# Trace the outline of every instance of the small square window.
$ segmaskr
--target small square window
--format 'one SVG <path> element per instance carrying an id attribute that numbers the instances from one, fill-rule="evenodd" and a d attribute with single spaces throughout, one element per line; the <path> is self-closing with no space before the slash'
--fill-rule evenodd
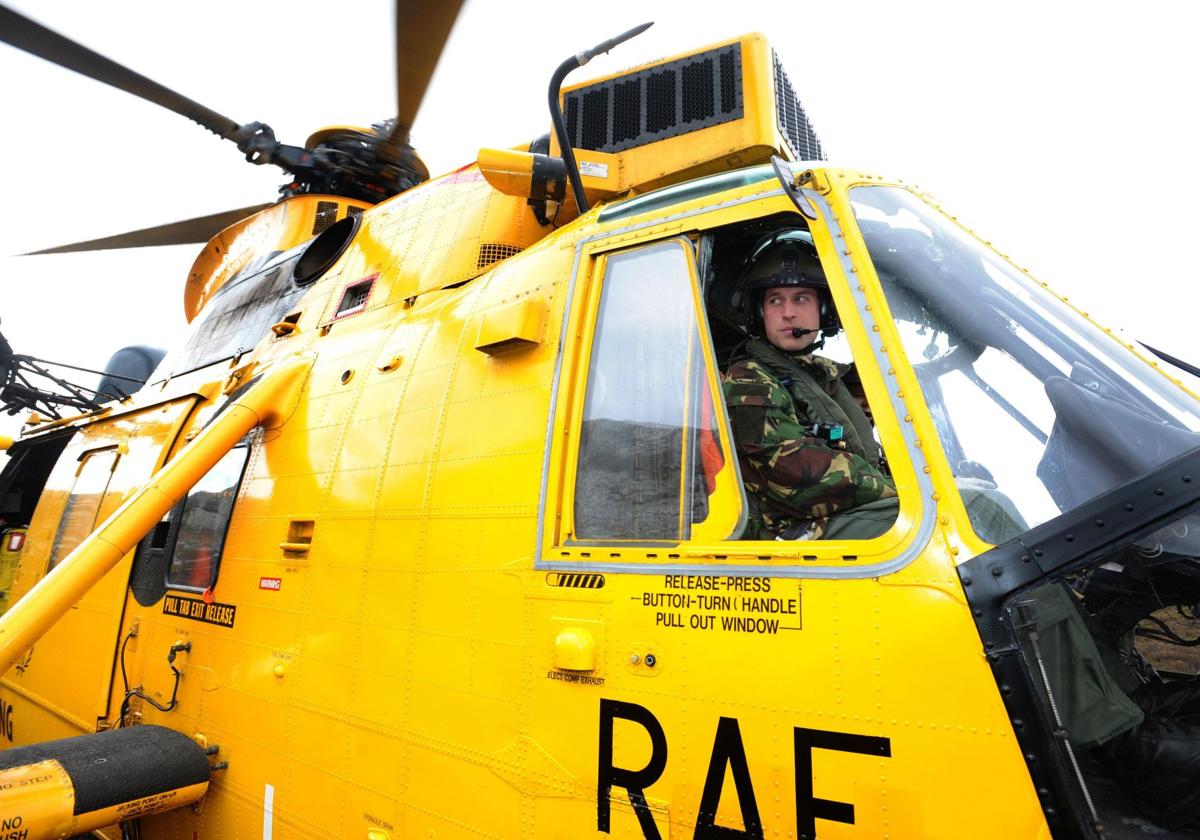
<path id="1" fill-rule="evenodd" d="M 334 316 L 336 318 L 344 317 L 361 312 L 366 308 L 376 277 L 372 276 L 347 287 L 344 291 Z"/>

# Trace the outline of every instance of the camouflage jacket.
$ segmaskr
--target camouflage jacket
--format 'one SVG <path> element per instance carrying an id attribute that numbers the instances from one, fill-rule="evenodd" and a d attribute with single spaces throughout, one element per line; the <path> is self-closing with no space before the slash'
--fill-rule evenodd
<path id="1" fill-rule="evenodd" d="M 791 529 L 805 533 L 806 538 L 819 538 L 830 516 L 872 501 L 897 495 L 892 482 L 879 468 L 879 452 L 868 421 L 841 380 L 850 368 L 817 356 L 792 357 L 760 341 L 750 341 L 746 348 L 748 357 L 734 363 L 725 375 L 723 389 L 730 413 L 743 479 L 757 511 L 752 512 L 745 537 L 771 539 Z M 820 421 L 842 425 L 846 438 L 834 444 L 813 435 L 812 426 Z"/>

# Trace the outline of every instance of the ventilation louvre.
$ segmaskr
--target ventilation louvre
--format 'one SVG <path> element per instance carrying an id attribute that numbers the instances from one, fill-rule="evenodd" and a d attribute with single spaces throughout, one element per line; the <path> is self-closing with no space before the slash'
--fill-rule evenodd
<path id="1" fill-rule="evenodd" d="M 523 250 L 518 246 L 502 243 L 485 243 L 480 246 L 477 267 L 481 269 L 510 257 Z"/>
<path id="2" fill-rule="evenodd" d="M 331 226 L 337 219 L 339 207 L 338 202 L 322 201 L 318 201 L 312 233 L 316 235 L 321 233 Z"/>
<path id="3" fill-rule="evenodd" d="M 776 54 L 772 51 L 774 70 L 776 109 L 779 130 L 789 145 L 796 160 L 807 161 L 825 160 L 825 156 L 820 142 Z"/>

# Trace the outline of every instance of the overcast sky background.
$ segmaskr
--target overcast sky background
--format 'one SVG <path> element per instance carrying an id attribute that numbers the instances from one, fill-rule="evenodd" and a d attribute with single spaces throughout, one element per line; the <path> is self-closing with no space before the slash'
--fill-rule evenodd
<path id="1" fill-rule="evenodd" d="M 547 132 L 546 90 L 550 75 L 562 59 L 647 19 L 654 28 L 568 77 L 575 82 L 757 29 L 772 40 L 833 164 L 856 166 L 918 184 L 1002 251 L 1106 324 L 1196 362 L 1196 203 L 1200 190 L 1195 84 L 1200 78 L 1200 54 L 1195 43 L 1200 6 L 1192 0 L 981 4 L 917 2 L 749 2 L 698 4 L 611 0 L 601 3 L 468 2 L 456 25 L 413 132 L 414 143 L 435 176 L 473 160 L 480 146 L 510 146 Z M 0 44 L 0 153 L 5 179 L 0 210 L 0 327 L 17 352 L 98 368 L 120 346 L 137 343 L 169 346 L 182 334 L 182 285 L 200 245 L 48 257 L 10 257 L 18 253 L 272 200 L 284 178 L 279 169 L 245 164 L 236 148 L 177 115 Z M 382 0 L 176 3 L 111 0 L 107 2 L 4 0 L 18 11 L 239 122 L 266 121 L 282 141 L 300 145 L 313 130 L 331 124 L 368 124 L 395 113 L 391 4 Z"/>

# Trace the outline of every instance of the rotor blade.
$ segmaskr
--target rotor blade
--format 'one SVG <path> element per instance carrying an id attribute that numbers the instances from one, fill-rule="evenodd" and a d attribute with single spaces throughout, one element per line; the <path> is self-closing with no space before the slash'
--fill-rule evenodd
<path id="1" fill-rule="evenodd" d="M 54 254 L 127 248 L 197 243 L 206 242 L 223 229 L 271 205 L 261 204 L 102 238 L 55 247 L 28 253 L 21 256 Z"/>
<path id="2" fill-rule="evenodd" d="M 395 20 L 398 109 L 396 123 L 389 142 L 407 144 L 409 131 L 416 117 L 429 83 L 464 0 L 397 0 Z"/>
<path id="3" fill-rule="evenodd" d="M 187 98 L 27 18 L 0 4 L 0 40 L 34 55 L 159 105 L 192 120 L 223 138 L 229 138 L 238 127 L 238 123 Z"/>
<path id="4" fill-rule="evenodd" d="M 1149 345 L 1144 342 L 1138 341 L 1142 346 L 1161 359 L 1194 376 L 1200 377 L 1200 367 L 1194 365 L 1156 348 Z"/>

